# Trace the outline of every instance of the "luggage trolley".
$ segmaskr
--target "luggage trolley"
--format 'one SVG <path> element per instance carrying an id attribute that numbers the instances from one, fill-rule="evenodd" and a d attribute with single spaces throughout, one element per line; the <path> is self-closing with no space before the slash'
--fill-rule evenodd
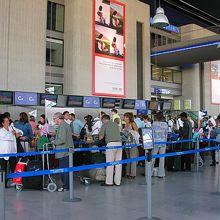
<path id="1" fill-rule="evenodd" d="M 44 190 L 48 190 L 50 192 L 55 192 L 57 189 L 57 185 L 55 181 L 49 173 L 48 178 L 48 183 L 46 186 L 45 175 L 43 175 L 43 188 Z M 46 149 L 46 151 L 53 150 L 53 145 L 50 143 L 45 143 L 44 145 L 43 143 L 43 148 L 42 150 L 44 153 Z M 50 170 L 50 161 L 49 154 L 46 154 L 47 169 Z M 43 171 L 45 168 L 45 154 L 43 154 L 42 157 L 42 161 Z"/>

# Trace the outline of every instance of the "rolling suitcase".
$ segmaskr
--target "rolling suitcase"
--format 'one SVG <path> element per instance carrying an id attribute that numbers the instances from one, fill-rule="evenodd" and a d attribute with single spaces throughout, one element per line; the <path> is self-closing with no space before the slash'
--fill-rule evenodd
<path id="1" fill-rule="evenodd" d="M 42 190 L 43 188 L 43 177 L 41 176 L 33 176 L 31 177 L 27 177 L 23 178 L 23 188 L 26 189 Z M 33 160 L 28 162 L 26 171 L 28 172 L 29 171 L 37 171 L 42 170 L 42 162 L 37 160 Z"/>

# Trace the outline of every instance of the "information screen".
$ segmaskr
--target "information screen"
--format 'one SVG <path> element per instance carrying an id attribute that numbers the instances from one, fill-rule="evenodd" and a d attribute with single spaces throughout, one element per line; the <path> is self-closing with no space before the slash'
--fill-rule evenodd
<path id="1" fill-rule="evenodd" d="M 122 108 L 125 109 L 134 109 L 135 107 L 135 100 L 131 99 L 127 99 L 123 100 Z"/>
<path id="2" fill-rule="evenodd" d="M 47 94 L 40 94 L 40 105 L 43 106 L 45 105 L 45 100 L 51 101 L 57 103 L 57 95 Z"/>
<path id="3" fill-rule="evenodd" d="M 163 110 L 171 110 L 172 103 L 170 102 L 164 102 L 163 105 Z"/>
<path id="4" fill-rule="evenodd" d="M 0 104 L 4 105 L 4 104 L 8 105 L 7 104 L 11 105 L 9 104 L 13 104 L 13 92 L 5 91 L 0 91 Z"/>
<path id="5" fill-rule="evenodd" d="M 70 107 L 83 107 L 83 96 L 68 96 L 67 106 Z"/>
<path id="6" fill-rule="evenodd" d="M 153 132 L 152 128 L 142 128 L 142 133 L 143 143 L 144 149 L 152 149 L 154 147 L 153 140 Z"/>
<path id="7" fill-rule="evenodd" d="M 150 101 L 149 104 L 149 109 L 152 110 L 156 110 L 157 112 L 158 108 L 158 102 L 156 101 Z"/>
<path id="8" fill-rule="evenodd" d="M 103 98 L 102 101 L 102 107 L 105 108 L 115 108 L 116 99 L 107 98 Z"/>

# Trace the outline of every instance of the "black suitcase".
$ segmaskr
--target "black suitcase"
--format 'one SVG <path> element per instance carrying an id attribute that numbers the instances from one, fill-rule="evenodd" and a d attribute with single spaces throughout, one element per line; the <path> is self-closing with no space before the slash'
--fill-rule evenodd
<path id="1" fill-rule="evenodd" d="M 41 176 L 33 176 L 31 177 L 27 177 L 23 178 L 23 188 L 26 189 L 42 190 L 43 188 L 43 177 Z M 29 171 L 37 171 L 42 170 L 42 162 L 37 160 L 33 160 L 28 162 L 26 171 L 28 172 Z"/>
<path id="2" fill-rule="evenodd" d="M 181 171 L 181 156 L 175 156 L 173 157 L 167 157 L 166 160 L 166 165 L 167 171 Z M 181 150 L 181 145 L 179 144 L 173 144 L 168 147 L 166 152 L 168 153 L 175 152 L 180 152 Z"/>

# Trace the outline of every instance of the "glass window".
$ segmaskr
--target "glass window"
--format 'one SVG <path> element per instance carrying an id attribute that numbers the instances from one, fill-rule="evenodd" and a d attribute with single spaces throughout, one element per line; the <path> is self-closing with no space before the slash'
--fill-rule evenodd
<path id="1" fill-rule="evenodd" d="M 174 83 L 176 83 L 181 84 L 182 82 L 182 72 L 177 70 L 173 70 L 173 79 Z"/>
<path id="2" fill-rule="evenodd" d="M 47 29 L 55 31 L 64 32 L 64 6 L 50 1 L 48 1 L 47 14 Z"/>
<path id="3" fill-rule="evenodd" d="M 47 38 L 46 43 L 46 65 L 53 66 L 63 67 L 63 40 L 60 40 L 51 38 Z"/>
<path id="4" fill-rule="evenodd" d="M 61 84 L 54 84 L 46 83 L 45 86 L 45 93 L 50 94 L 63 94 L 63 85 Z"/>
<path id="5" fill-rule="evenodd" d="M 159 81 L 161 81 L 161 77 L 162 73 L 161 75 L 162 70 L 161 72 L 162 69 L 158 67 L 154 66 L 152 66 L 152 80 Z"/>
<path id="6" fill-rule="evenodd" d="M 172 83 L 173 81 L 172 71 L 173 70 L 164 68 L 163 71 L 163 77 L 162 77 L 164 82 Z"/>

